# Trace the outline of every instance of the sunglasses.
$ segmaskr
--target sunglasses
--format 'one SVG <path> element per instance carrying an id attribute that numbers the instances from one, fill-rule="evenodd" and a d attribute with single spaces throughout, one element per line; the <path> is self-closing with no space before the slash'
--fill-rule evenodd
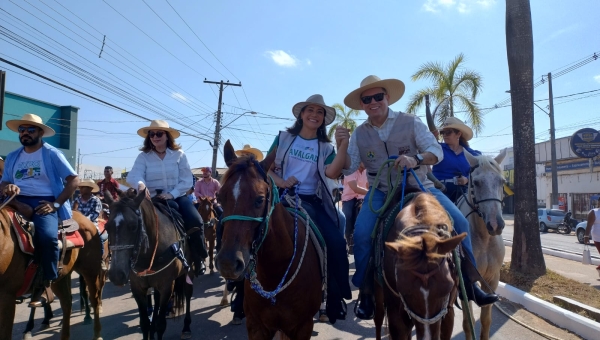
<path id="1" fill-rule="evenodd" d="M 18 128 L 18 132 L 20 133 L 24 133 L 26 130 L 28 134 L 33 134 L 37 132 L 37 127 L 27 127 L 19 126 Z"/>
<path id="2" fill-rule="evenodd" d="M 445 130 L 439 131 L 439 134 L 443 136 L 446 135 L 452 135 L 450 134 L 459 132 L 456 130 L 452 130 L 453 129 L 449 130 Z"/>
<path id="3" fill-rule="evenodd" d="M 162 131 L 152 132 L 152 131 L 148 133 L 149 138 L 154 138 L 156 136 L 158 138 L 162 138 L 162 136 L 166 133 Z"/>
<path id="4" fill-rule="evenodd" d="M 361 97 L 361 100 L 363 104 L 370 104 L 372 101 L 372 99 L 375 99 L 376 102 L 379 102 L 383 100 L 385 93 L 376 93 L 378 94 L 373 94 L 375 95 Z"/>

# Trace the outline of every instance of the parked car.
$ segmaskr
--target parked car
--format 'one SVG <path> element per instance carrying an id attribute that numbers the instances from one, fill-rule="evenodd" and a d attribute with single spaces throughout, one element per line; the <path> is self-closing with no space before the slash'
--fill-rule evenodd
<path id="1" fill-rule="evenodd" d="M 576 229 L 576 234 L 578 242 L 582 244 L 584 243 L 584 239 L 585 231 L 587 225 L 587 221 L 584 221 L 577 224 Z M 589 243 L 592 244 L 593 244 L 593 242 L 590 238 Z"/>
<path id="2" fill-rule="evenodd" d="M 555 209 L 538 209 L 538 214 L 539 228 L 540 232 L 546 232 L 550 229 L 558 229 L 558 227 L 564 220 L 566 213 L 561 210 Z"/>

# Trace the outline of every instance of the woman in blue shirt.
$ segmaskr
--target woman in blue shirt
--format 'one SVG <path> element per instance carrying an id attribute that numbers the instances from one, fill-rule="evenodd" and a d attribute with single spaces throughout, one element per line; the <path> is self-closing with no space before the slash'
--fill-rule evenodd
<path id="1" fill-rule="evenodd" d="M 444 141 L 441 145 L 445 156 L 441 162 L 433 166 L 433 173 L 436 178 L 446 186 L 445 195 L 455 202 L 466 191 L 468 183 L 470 171 L 470 165 L 464 153 L 465 150 L 475 156 L 481 155 L 481 152 L 469 148 L 468 142 L 473 136 L 473 131 L 459 119 L 454 117 L 449 117 L 444 122 L 443 126 L 440 130 L 440 133 L 443 137 Z"/>

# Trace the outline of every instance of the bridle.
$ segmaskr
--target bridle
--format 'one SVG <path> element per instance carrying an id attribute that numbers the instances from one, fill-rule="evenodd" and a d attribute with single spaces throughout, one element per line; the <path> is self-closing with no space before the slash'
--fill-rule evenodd
<path id="1" fill-rule="evenodd" d="M 149 248 L 149 244 L 148 237 L 145 231 L 145 227 L 141 213 L 140 208 L 135 208 L 125 205 L 129 209 L 133 210 L 137 216 L 137 233 L 136 240 L 134 244 L 121 245 L 109 245 L 109 251 L 114 252 L 124 250 L 128 250 L 133 249 L 133 253 L 130 257 L 130 266 L 132 270 L 134 270 L 139 258 L 139 254 L 145 249 Z M 115 238 L 117 234 L 119 234 L 115 233 Z"/>
<path id="2" fill-rule="evenodd" d="M 475 190 L 470 179 L 468 183 L 467 193 L 463 193 L 462 196 L 467 204 L 472 210 L 464 217 L 468 218 L 471 214 L 476 213 L 480 218 L 484 219 L 484 214 L 479 208 L 479 203 L 491 201 L 499 202 L 503 207 L 504 205 L 503 200 L 496 198 L 489 198 L 478 200 L 475 195 Z M 473 172 L 480 166 L 478 165 L 470 167 L 469 178 L 473 178 L 472 177 Z"/>

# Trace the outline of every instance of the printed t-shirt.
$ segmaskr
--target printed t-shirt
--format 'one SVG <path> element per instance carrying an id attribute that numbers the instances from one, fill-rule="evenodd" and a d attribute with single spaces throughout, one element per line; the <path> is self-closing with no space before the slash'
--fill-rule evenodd
<path id="1" fill-rule="evenodd" d="M 15 162 L 13 178 L 14 178 L 14 184 L 20 188 L 20 194 L 26 196 L 49 196 L 54 197 L 48 176 L 47 175 L 43 160 L 42 150 L 41 148 L 31 154 L 24 151 L 20 153 L 19 157 Z"/>

